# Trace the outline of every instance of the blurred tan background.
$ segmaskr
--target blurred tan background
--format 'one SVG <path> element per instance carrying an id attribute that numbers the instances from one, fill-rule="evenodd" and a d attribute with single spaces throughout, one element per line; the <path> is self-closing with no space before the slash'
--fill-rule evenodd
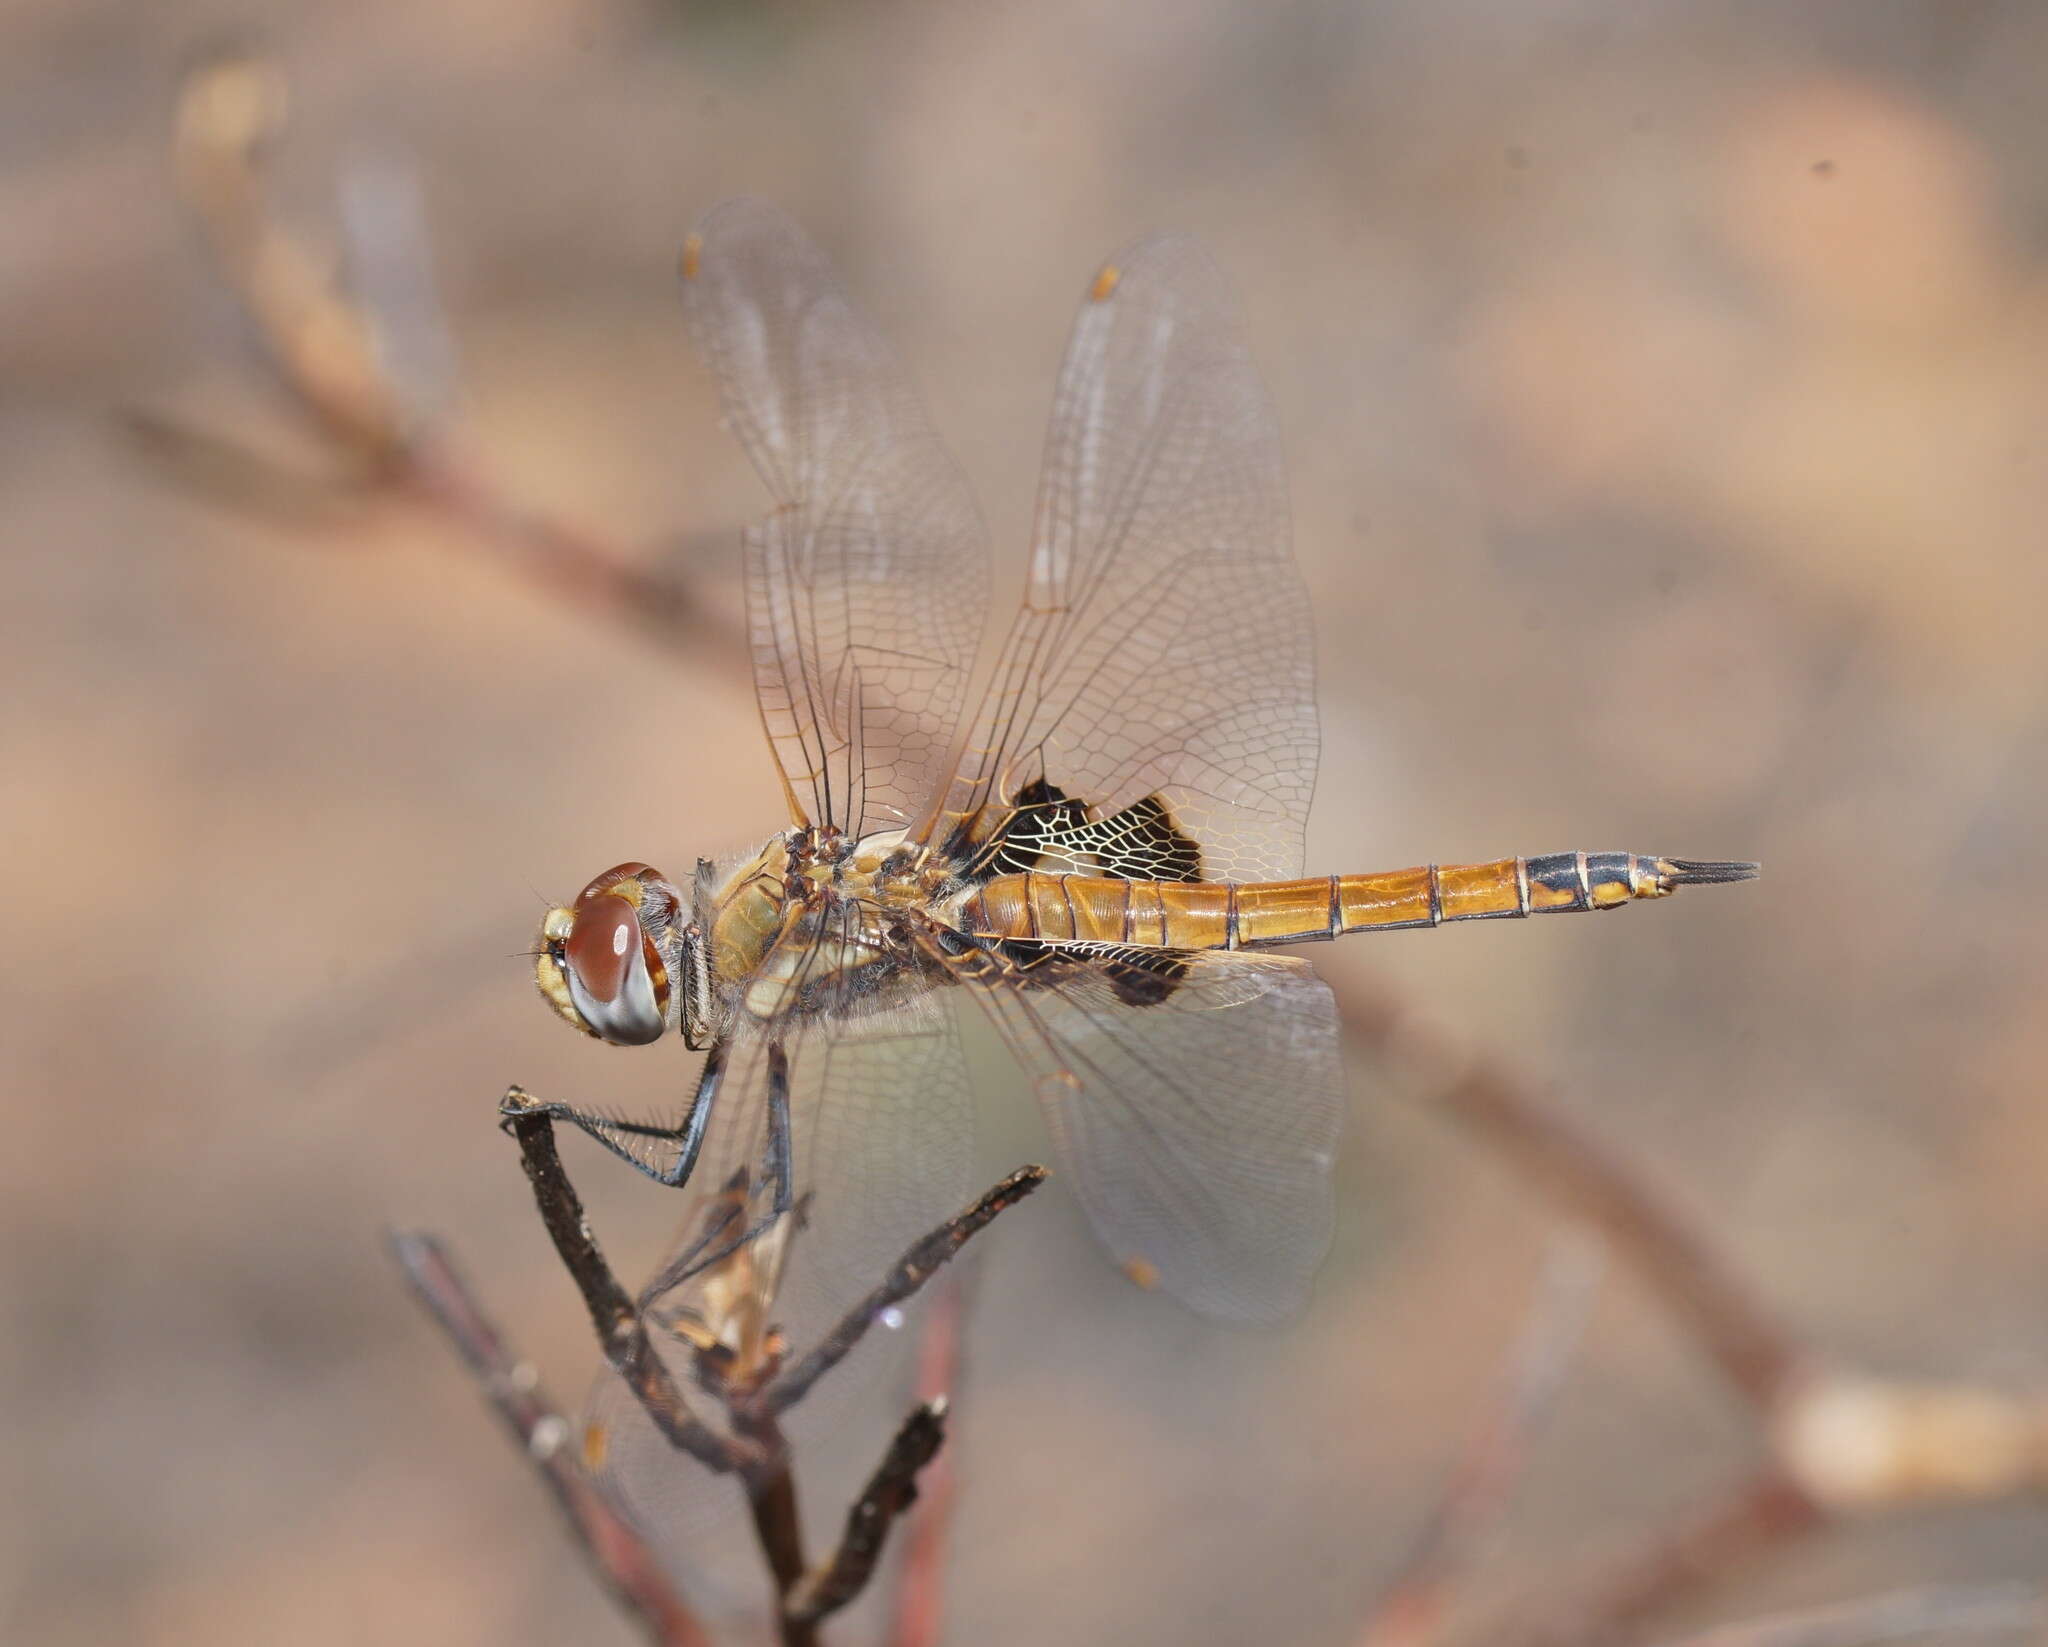
<path id="1" fill-rule="evenodd" d="M 804 220 L 902 351 L 983 494 L 1005 591 L 1014 588 L 1045 406 L 1071 308 L 1100 256 L 1148 228 L 1196 230 L 1236 280 L 1287 437 L 1301 561 L 1319 613 L 1325 758 L 1310 847 L 1318 871 L 1587 847 L 1763 859 L 1766 880 L 1617 918 L 1397 935 L 1316 953 L 1333 979 L 1375 968 L 1437 1020 L 1513 1057 L 1708 1223 L 1781 1314 L 1816 1345 L 1899 1375 L 2048 1383 L 2047 885 L 2037 844 L 2048 791 L 2048 421 L 2048 10 L 2023 0 L 1605 4 L 1568 0 L 827 5 L 550 0 L 154 7 L 14 0 L 0 14 L 0 850 L 12 943 L 0 1016 L 0 1358 L 9 1485 L 0 1503 L 0 1637 L 30 1643 L 622 1643 L 631 1639 L 380 1249 L 391 1222 L 437 1228 L 565 1399 L 596 1360 L 492 1109 L 507 1080 L 636 1107 L 673 1099 L 683 1053 L 609 1054 L 549 1021 L 521 957 L 542 902 L 629 855 L 679 870 L 775 825 L 773 777 L 739 681 L 547 604 L 421 517 L 383 508 L 251 516 L 172 489 L 116 438 L 116 414 L 143 405 L 265 440 L 284 421 L 171 195 L 167 130 L 177 71 L 219 28 L 260 21 L 299 93 L 278 203 L 316 238 L 332 232 L 338 166 L 410 164 L 419 181 L 458 358 L 462 444 L 512 495 L 645 547 L 731 611 L 737 527 L 763 503 L 683 338 L 670 264 L 688 219 L 731 193 L 767 193 Z M 1358 1067 L 1336 1248 L 1306 1320 L 1263 1340 L 1214 1329 L 1114 1277 L 1055 1188 L 989 1238 L 962 1417 L 951 1640 L 1339 1643 L 1404 1548 L 1514 1332 L 1551 1216 L 1498 1162 Z M 1621 1277 L 1471 1596 L 1494 1601 L 1609 1548 L 1754 1459 L 1730 1399 Z M 2011 1504 L 1910 1516 L 1823 1538 L 1712 1598 L 1716 1617 L 1915 1582 L 2039 1576 L 2048 1514 Z M 571 1144 L 603 1231 L 629 1271 L 653 1261 L 674 1204 Z M 991 1052 L 983 1146 L 992 1173 L 1045 1148 Z"/>

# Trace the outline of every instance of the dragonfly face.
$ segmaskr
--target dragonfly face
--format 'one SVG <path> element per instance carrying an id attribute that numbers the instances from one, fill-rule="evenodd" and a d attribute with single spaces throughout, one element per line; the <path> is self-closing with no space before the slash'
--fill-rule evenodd
<path id="1" fill-rule="evenodd" d="M 589 883 L 570 906 L 551 909 L 543 919 L 536 977 L 542 994 L 561 1017 L 587 1035 L 618 1045 L 643 1045 L 658 1039 L 676 1021 L 685 997 L 684 984 L 696 966 L 694 933 L 683 918 L 684 904 L 676 888 L 648 865 L 631 861 L 612 868 Z"/>
<path id="2" fill-rule="evenodd" d="M 978 510 L 886 344 L 856 313 L 815 247 L 772 208 L 742 200 L 707 217 L 683 257 L 685 310 L 728 417 L 776 504 L 744 542 L 753 683 L 791 817 L 754 855 L 700 869 L 688 894 L 641 863 L 611 869 L 545 922 L 538 983 L 555 1011 L 587 1035 L 641 1045 L 673 1027 L 708 1054 L 682 1119 L 629 1122 L 560 1105 L 558 1112 L 665 1184 L 735 1185 L 752 1231 L 803 1208 L 786 1292 L 844 1305 L 965 1198 L 968 1120 L 953 1004 L 971 1001 L 1031 1076 L 1061 1168 L 1114 1260 L 1205 1312 L 1247 1322 L 1298 1311 L 1332 1231 L 1330 1175 L 1345 1097 L 1333 998 L 1304 960 L 1271 950 L 1354 932 L 1622 906 L 1688 885 L 1748 878 L 1753 865 L 1580 852 L 1374 873 L 1303 876 L 1302 845 L 1318 754 L 1309 600 L 1292 560 L 1277 429 L 1221 274 L 1188 240 L 1148 239 L 1103 267 L 1087 288 L 1056 389 L 1023 603 L 997 653 L 977 675 L 988 579 Z M 709 1276 L 710 1259 L 666 1266 L 663 1290 Z"/>

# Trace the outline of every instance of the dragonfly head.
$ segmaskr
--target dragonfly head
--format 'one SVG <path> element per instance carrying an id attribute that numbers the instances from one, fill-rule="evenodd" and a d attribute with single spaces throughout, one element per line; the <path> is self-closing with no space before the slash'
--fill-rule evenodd
<path id="1" fill-rule="evenodd" d="M 641 1045 L 657 1040 L 674 1021 L 694 963 L 694 931 L 684 921 L 684 901 L 675 886 L 646 864 L 630 862 L 612 868 L 589 883 L 570 906 L 551 909 L 543 919 L 536 973 L 539 990 L 558 1014 L 582 1032 L 615 1045 Z"/>

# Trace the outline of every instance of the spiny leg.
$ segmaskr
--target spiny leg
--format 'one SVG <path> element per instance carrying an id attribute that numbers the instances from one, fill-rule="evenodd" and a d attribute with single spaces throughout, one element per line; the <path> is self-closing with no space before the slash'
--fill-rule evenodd
<path id="1" fill-rule="evenodd" d="M 695 1275 L 711 1269 L 761 1236 L 794 1207 L 789 1061 L 786 1049 L 779 1040 L 767 1044 L 766 1138 L 761 1162 L 763 1179 L 774 1187 L 769 1207 L 738 1234 L 707 1252 L 714 1239 L 733 1226 L 732 1216 L 718 1218 L 643 1289 L 642 1300 L 658 1298 Z"/>
<path id="2" fill-rule="evenodd" d="M 501 1103 L 501 1115 L 507 1118 L 538 1113 L 574 1124 L 601 1145 L 648 1176 L 669 1187 L 681 1187 L 690 1180 L 703 1145 L 724 1072 L 727 1048 L 722 1040 L 714 1044 L 707 1055 L 688 1109 L 678 1125 L 668 1126 L 614 1119 L 576 1108 L 567 1102 L 538 1099 L 515 1086 Z M 631 1142 L 638 1139 L 674 1145 L 672 1153 Z"/>

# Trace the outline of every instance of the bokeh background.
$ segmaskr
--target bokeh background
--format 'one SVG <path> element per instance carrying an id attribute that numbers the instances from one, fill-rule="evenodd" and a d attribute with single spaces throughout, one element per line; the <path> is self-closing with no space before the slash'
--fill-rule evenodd
<path id="1" fill-rule="evenodd" d="M 1603 921 L 1492 925 L 1337 946 L 1314 957 L 1338 983 L 1371 970 L 1438 1022 L 1512 1059 L 1705 1222 L 1782 1316 L 1817 1347 L 1898 1375 L 2048 1383 L 2047 893 L 2037 841 L 2048 792 L 2048 421 L 2048 10 L 2024 0 L 1657 0 L 753 5 L 604 0 L 156 6 L 9 0 L 0 22 L 0 854 L 11 943 L 0 1001 L 1 1636 L 29 1643 L 623 1643 L 630 1639 L 381 1250 L 392 1222 L 441 1230 L 555 1390 L 573 1395 L 596 1358 L 492 1110 L 507 1080 L 632 1106 L 667 1102 L 687 1073 L 673 1049 L 629 1057 L 573 1040 L 537 1006 L 522 955 L 541 904 L 624 856 L 675 867 L 766 833 L 777 797 L 741 680 L 550 604 L 417 512 L 285 502 L 258 514 L 194 497 L 121 441 L 119 416 L 143 406 L 286 447 L 295 435 L 173 197 L 167 136 L 177 73 L 218 30 L 259 23 L 297 89 L 277 203 L 315 241 L 334 239 L 338 176 L 398 166 L 417 181 L 457 363 L 450 427 L 507 494 L 632 544 L 730 614 L 737 529 L 763 502 L 686 347 L 670 267 L 688 219 L 731 193 L 767 193 L 804 220 L 902 351 L 980 491 L 1013 590 L 1048 393 L 1072 305 L 1102 254 L 1148 228 L 1198 231 L 1237 281 L 1287 438 L 1300 557 L 1318 612 L 1325 747 L 1310 862 L 1335 870 L 1586 846 L 1763 859 L 1765 881 Z M 1537 1272 L 1551 1212 L 1481 1147 L 1358 1060 L 1336 1248 L 1303 1322 L 1263 1337 L 1217 1330 L 1117 1279 L 1056 1187 L 988 1239 L 961 1402 L 952 1640 L 1343 1641 L 1401 1554 L 1496 1372 Z M 1729 1397 L 1628 1280 L 1618 1277 L 1469 1600 L 1496 1603 L 1606 1550 L 1755 1461 Z M 2038 1575 L 2048 1515 L 2007 1504 L 1894 1518 L 1800 1546 L 1686 1617 L 1733 1617 L 1910 1582 Z M 572 1145 L 605 1235 L 628 1269 L 653 1261 L 674 1205 Z M 983 1149 L 992 1173 L 1045 1148 L 991 1050 Z M 810 1515 L 830 1526 L 842 1477 L 823 1471 Z"/>

